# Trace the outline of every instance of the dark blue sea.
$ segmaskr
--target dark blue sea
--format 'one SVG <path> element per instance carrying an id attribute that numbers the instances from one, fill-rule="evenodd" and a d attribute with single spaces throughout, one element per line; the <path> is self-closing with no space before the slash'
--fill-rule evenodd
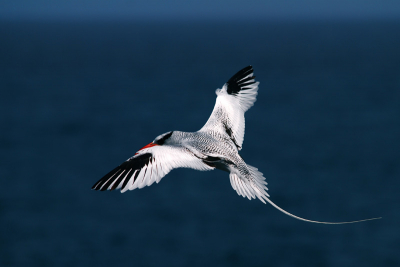
<path id="1" fill-rule="evenodd" d="M 363 21 L 165 22 L 122 22 L 0 21 L 0 266 L 338 266 L 400 266 L 400 21 Z M 215 102 L 215 89 L 220 88 L 235 72 L 248 65 L 253 65 L 260 87 L 257 103 L 246 114 L 246 134 L 241 154 L 247 163 L 257 167 L 266 178 L 272 200 L 281 207 L 299 216 L 314 220 L 331 221 L 348 221 L 383 216 L 381 220 L 345 225 L 320 225 L 298 221 L 259 201 L 241 198 L 231 187 L 227 173 L 222 171 L 202 172 L 186 169 L 173 170 L 157 184 L 125 193 L 92 191 L 90 186 L 160 134 L 171 130 L 196 131 L 202 127 L 210 115 Z"/>

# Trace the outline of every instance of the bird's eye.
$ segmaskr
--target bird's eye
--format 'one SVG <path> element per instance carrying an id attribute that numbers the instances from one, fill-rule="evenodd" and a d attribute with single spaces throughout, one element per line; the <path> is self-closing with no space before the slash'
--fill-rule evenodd
<path id="1" fill-rule="evenodd" d="M 170 132 L 156 138 L 156 140 L 154 142 L 159 145 L 163 145 L 168 138 L 170 138 L 173 132 L 173 131 Z"/>

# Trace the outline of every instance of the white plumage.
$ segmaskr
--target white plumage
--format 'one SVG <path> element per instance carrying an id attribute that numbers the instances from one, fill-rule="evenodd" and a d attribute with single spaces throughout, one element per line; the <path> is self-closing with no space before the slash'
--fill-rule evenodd
<path id="1" fill-rule="evenodd" d="M 249 199 L 257 198 L 264 203 L 268 202 L 276 208 L 288 215 L 300 220 L 311 222 L 329 224 L 338 224 L 358 222 L 358 221 L 336 223 L 313 221 L 298 217 L 280 208 L 269 199 L 265 179 L 258 169 L 245 163 L 238 153 L 242 148 L 244 137 L 245 122 L 244 113 L 253 105 L 256 100 L 259 82 L 255 81 L 252 67 L 248 66 L 237 73 L 223 85 L 222 89 L 216 89 L 217 99 L 211 115 L 205 125 L 198 132 L 189 132 L 171 131 L 156 137 L 154 141 L 141 149 L 133 156 L 99 180 L 92 188 L 100 191 L 119 189 L 123 192 L 157 183 L 174 168 L 190 168 L 201 171 L 219 169 L 229 172 L 229 176 L 232 187 L 240 195 Z"/>

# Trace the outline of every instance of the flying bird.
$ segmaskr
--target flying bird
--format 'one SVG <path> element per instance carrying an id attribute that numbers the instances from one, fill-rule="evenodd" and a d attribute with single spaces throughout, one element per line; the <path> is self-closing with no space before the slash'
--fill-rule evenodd
<path id="1" fill-rule="evenodd" d="M 170 131 L 160 135 L 152 142 L 138 150 L 133 156 L 111 171 L 93 185 L 92 189 L 101 191 L 108 190 L 120 189 L 122 193 L 134 189 L 149 186 L 155 182 L 159 183 L 162 178 L 175 168 L 190 168 L 202 171 L 218 169 L 228 172 L 232 187 L 238 194 L 251 200 L 257 198 L 264 203 L 268 202 L 282 212 L 297 219 L 309 222 L 327 224 L 338 224 L 351 223 L 372 220 L 377 218 L 346 222 L 322 222 L 305 219 L 292 214 L 284 210 L 271 201 L 267 192 L 267 183 L 261 172 L 256 168 L 246 163 L 239 154 L 244 140 L 245 121 L 244 114 L 255 102 L 258 91 L 259 82 L 256 82 L 252 66 L 248 66 L 239 71 L 224 84 L 221 89 L 216 90 L 216 102 L 213 110 L 207 122 L 198 132 Z"/>

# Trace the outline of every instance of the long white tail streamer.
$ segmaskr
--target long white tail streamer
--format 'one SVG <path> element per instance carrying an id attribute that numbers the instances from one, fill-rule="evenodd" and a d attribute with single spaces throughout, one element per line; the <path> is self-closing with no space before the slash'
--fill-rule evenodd
<path id="1" fill-rule="evenodd" d="M 302 218 L 292 214 L 284 210 L 278 206 L 268 198 L 265 198 L 271 205 L 277 209 L 285 214 L 290 216 L 296 219 L 308 222 L 322 224 L 345 224 L 356 223 L 361 222 L 375 220 L 383 218 L 381 217 L 373 218 L 360 220 L 344 222 L 329 222 L 315 221 Z"/>

